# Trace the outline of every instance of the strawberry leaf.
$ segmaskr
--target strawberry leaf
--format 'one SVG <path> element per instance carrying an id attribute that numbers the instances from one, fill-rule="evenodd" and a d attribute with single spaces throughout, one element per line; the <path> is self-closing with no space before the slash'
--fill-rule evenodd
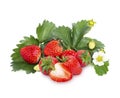
<path id="1" fill-rule="evenodd" d="M 60 39 L 61 41 L 61 43 L 65 49 L 67 49 L 71 48 L 72 39 L 71 36 L 71 29 L 67 27 L 63 26 L 61 26 L 57 28 L 56 29 L 53 34 L 53 35 L 56 39 Z"/>
<path id="2" fill-rule="evenodd" d="M 101 76 L 107 73 L 108 71 L 109 62 L 107 61 L 106 61 L 103 66 L 94 65 L 94 67 L 96 74 L 100 75 Z"/>
<path id="3" fill-rule="evenodd" d="M 81 40 L 86 33 L 88 33 L 89 30 L 90 32 L 91 27 L 88 22 L 89 21 L 83 20 L 82 21 L 75 23 L 73 23 L 72 28 L 72 34 L 73 40 L 72 38 L 73 42 L 73 47 L 75 48 Z"/>
<path id="4" fill-rule="evenodd" d="M 95 39 L 93 39 L 92 40 L 94 40 L 95 44 L 95 48 L 91 50 L 91 48 L 90 50 L 88 45 L 91 40 L 92 39 L 91 38 L 87 37 L 83 37 L 79 43 L 78 44 L 76 48 L 78 50 L 82 49 L 89 50 L 89 52 L 93 53 L 94 52 L 99 50 L 97 49 L 103 49 L 104 48 L 104 44 L 102 42 Z"/>
<path id="5" fill-rule="evenodd" d="M 37 36 L 40 43 L 44 42 L 45 40 L 45 42 L 50 40 L 51 38 L 52 40 L 52 34 L 54 29 L 56 28 L 54 23 L 44 20 L 42 24 L 42 26 L 40 23 L 36 30 Z"/>
<path id="6" fill-rule="evenodd" d="M 18 62 L 14 62 L 14 60 L 11 64 L 13 65 L 11 65 L 13 69 L 12 71 L 17 71 L 22 70 L 26 71 L 27 74 L 31 73 L 35 73 L 36 71 L 32 68 L 34 68 L 34 65 L 31 65 L 25 62 L 26 61 Z"/>
<path id="7" fill-rule="evenodd" d="M 83 49 L 88 50 L 88 44 L 90 40 L 91 39 L 87 37 L 83 37 L 79 43 L 78 44 L 76 48 L 78 50 Z"/>
<path id="8" fill-rule="evenodd" d="M 32 68 L 36 65 L 33 65 L 29 64 L 23 60 L 20 54 L 20 49 L 25 46 L 28 45 L 33 45 L 31 44 L 38 45 L 39 45 L 39 41 L 32 36 L 28 37 L 24 37 L 24 40 L 21 40 L 19 44 L 17 44 L 17 48 L 13 49 L 13 51 L 14 51 L 12 55 L 11 54 L 12 60 L 11 66 L 13 69 L 13 71 L 23 70 L 27 72 L 25 73 L 33 73 L 36 71 Z"/>

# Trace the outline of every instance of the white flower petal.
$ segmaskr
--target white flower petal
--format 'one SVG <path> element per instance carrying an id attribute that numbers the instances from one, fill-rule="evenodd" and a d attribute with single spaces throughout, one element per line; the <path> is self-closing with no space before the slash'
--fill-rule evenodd
<path id="1" fill-rule="evenodd" d="M 104 65 L 104 62 L 100 62 L 99 61 L 98 66 L 100 66 Z"/>
<path id="2" fill-rule="evenodd" d="M 96 66 L 98 63 L 94 58 L 93 62 Z"/>
<path id="3" fill-rule="evenodd" d="M 104 53 L 100 51 L 99 53 L 98 51 L 98 55 L 102 56 L 106 55 Z"/>
<path id="4" fill-rule="evenodd" d="M 104 62 L 108 61 L 108 58 L 104 57 L 103 56 L 103 60 Z"/>
<path id="5" fill-rule="evenodd" d="M 106 62 L 104 61 L 108 61 L 108 56 L 106 55 L 104 55 L 103 61 Z"/>
<path id="6" fill-rule="evenodd" d="M 101 51 L 98 52 L 95 52 L 92 57 L 93 57 L 93 63 L 96 65 L 100 66 L 104 65 L 104 62 L 109 60 L 107 59 L 105 53 Z M 98 57 L 102 57 L 102 60 L 101 58 L 102 61 L 98 61 L 97 59 Z"/>
<path id="7" fill-rule="evenodd" d="M 93 54 L 93 58 L 99 57 L 98 56 L 98 52 L 96 52 Z"/>

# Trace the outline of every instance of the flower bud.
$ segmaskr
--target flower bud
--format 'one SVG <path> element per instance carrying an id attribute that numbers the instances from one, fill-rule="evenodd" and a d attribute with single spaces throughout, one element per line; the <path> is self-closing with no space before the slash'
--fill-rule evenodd
<path id="1" fill-rule="evenodd" d="M 36 67 L 35 65 L 33 69 L 36 71 L 40 71 L 39 66 L 37 63 Z"/>
<path id="2" fill-rule="evenodd" d="M 95 41 L 93 40 L 92 39 L 89 43 L 89 49 L 94 49 L 95 47 Z"/>

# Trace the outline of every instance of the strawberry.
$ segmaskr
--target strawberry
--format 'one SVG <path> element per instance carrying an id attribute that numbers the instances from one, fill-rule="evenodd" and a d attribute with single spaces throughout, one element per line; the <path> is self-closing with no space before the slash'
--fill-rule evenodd
<path id="1" fill-rule="evenodd" d="M 61 55 L 61 54 L 63 50 L 62 46 L 60 46 L 60 42 L 57 40 L 53 40 L 49 42 L 45 45 L 44 52 L 44 54 L 47 56 L 57 56 Z"/>
<path id="2" fill-rule="evenodd" d="M 41 56 L 41 48 L 39 46 L 35 45 L 30 45 L 26 46 L 20 49 L 20 54 L 25 61 L 30 64 L 36 64 L 39 60 Z"/>
<path id="3" fill-rule="evenodd" d="M 85 67 L 86 65 L 90 64 L 91 60 L 91 57 L 89 52 L 85 50 L 78 50 L 76 53 L 76 57 L 78 60 L 81 66 L 81 67 Z"/>
<path id="4" fill-rule="evenodd" d="M 39 63 L 39 68 L 42 73 L 46 75 L 48 75 L 51 70 L 54 69 L 54 66 L 58 61 L 55 57 L 49 56 L 42 58 L 41 59 Z"/>
<path id="5" fill-rule="evenodd" d="M 66 67 L 61 63 L 56 63 L 54 66 L 54 70 L 52 70 L 49 74 L 50 78 L 55 81 L 58 82 L 64 82 L 69 80 L 72 79 L 72 74 L 67 67 Z"/>
<path id="6" fill-rule="evenodd" d="M 81 73 L 82 71 L 82 69 L 80 65 L 78 59 L 77 61 L 76 57 L 72 56 L 68 56 L 64 57 L 68 59 L 64 62 L 63 61 L 63 65 L 67 67 L 71 72 L 73 75 L 77 75 Z"/>
<path id="7" fill-rule="evenodd" d="M 68 49 L 69 50 L 64 50 L 61 55 L 61 57 L 64 56 L 69 56 L 70 55 L 75 56 L 76 52 L 74 50 Z"/>

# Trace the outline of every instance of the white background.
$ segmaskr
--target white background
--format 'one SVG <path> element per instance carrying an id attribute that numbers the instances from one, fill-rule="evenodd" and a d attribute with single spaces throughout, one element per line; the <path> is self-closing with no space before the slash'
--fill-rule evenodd
<path id="1" fill-rule="evenodd" d="M 40 97 L 48 98 L 46 97 L 55 98 L 84 98 L 120 98 L 120 59 L 120 48 L 119 44 L 120 38 L 119 34 L 120 32 L 119 27 L 120 29 L 120 9 L 119 0 L 0 0 L 0 98 L 42 98 Z M 40 73 L 26 75 L 23 71 L 16 72 L 12 72 L 10 65 L 11 59 L 10 55 L 13 53 L 12 49 L 16 47 L 16 45 L 19 41 L 19 40 L 23 39 L 23 36 L 35 35 L 38 24 L 43 22 L 44 19 L 54 22 L 57 26 L 60 25 L 71 26 L 72 23 L 79 21 L 83 19 L 94 19 L 96 22 L 96 24 L 87 36 L 95 38 L 103 42 L 106 46 L 106 52 L 109 58 L 110 62 L 109 70 L 108 74 L 101 77 L 96 75 L 92 67 L 88 67 L 84 69 L 81 75 L 73 77 L 71 81 L 64 83 L 57 83 L 52 81 L 47 77 L 44 76 Z"/>

